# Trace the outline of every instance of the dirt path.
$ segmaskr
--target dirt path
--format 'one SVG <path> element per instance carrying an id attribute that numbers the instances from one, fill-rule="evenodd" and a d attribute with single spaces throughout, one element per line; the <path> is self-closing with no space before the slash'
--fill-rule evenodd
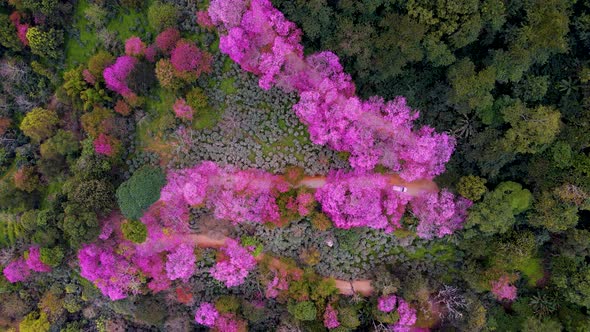
<path id="1" fill-rule="evenodd" d="M 370 296 L 373 291 L 370 280 L 356 280 L 351 282 L 344 280 L 340 280 L 336 279 L 336 286 L 341 294 L 346 295 L 352 295 L 357 292 L 365 296 Z M 192 234 L 186 235 L 187 239 L 187 242 L 191 242 L 201 248 L 219 248 L 223 246 L 228 238 L 224 237 L 216 239 L 203 234 Z M 272 257 L 270 265 L 276 268 L 282 267 L 287 268 L 287 265 L 276 258 Z M 269 255 L 262 253 L 255 258 L 259 262 Z M 297 270 L 303 272 L 302 268 Z"/>
<path id="2" fill-rule="evenodd" d="M 413 196 L 417 196 L 424 192 L 438 192 L 439 190 L 438 186 L 434 182 L 430 180 L 422 179 L 410 182 L 403 180 L 398 174 L 393 174 L 388 176 L 390 178 L 389 182 L 391 185 L 402 186 L 408 188 L 407 194 Z M 326 184 L 326 177 L 320 176 L 310 177 L 312 176 L 307 176 L 302 179 L 297 186 L 305 186 L 312 189 L 316 189 L 321 187 Z"/>

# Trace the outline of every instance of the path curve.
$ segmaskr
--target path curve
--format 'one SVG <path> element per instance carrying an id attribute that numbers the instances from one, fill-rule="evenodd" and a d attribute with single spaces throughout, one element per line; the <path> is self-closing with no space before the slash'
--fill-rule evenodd
<path id="1" fill-rule="evenodd" d="M 356 292 L 361 294 L 364 296 L 370 296 L 373 292 L 373 288 L 371 285 L 371 280 L 357 280 L 351 281 L 335 279 L 337 289 L 339 290 L 340 294 L 347 295 L 352 295 Z M 201 248 L 213 248 L 217 249 L 223 246 L 229 237 L 225 237 L 213 238 L 204 234 L 190 234 L 185 236 L 187 241 L 192 243 Z M 283 267 L 293 269 L 291 267 L 274 257 L 272 257 L 270 261 L 270 265 L 276 268 Z M 264 253 L 262 253 L 254 258 L 259 262 L 269 255 Z M 303 273 L 303 269 L 297 268 L 297 270 Z M 329 277 L 324 279 L 330 279 Z"/>

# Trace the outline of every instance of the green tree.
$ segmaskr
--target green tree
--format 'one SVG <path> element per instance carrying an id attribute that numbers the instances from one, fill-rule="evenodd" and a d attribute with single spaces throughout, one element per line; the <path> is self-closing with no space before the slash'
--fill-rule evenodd
<path id="1" fill-rule="evenodd" d="M 517 183 L 508 181 L 500 183 L 493 191 L 487 193 L 482 201 L 476 204 L 471 208 L 466 224 L 467 229 L 476 229 L 485 235 L 491 235 L 497 233 L 506 233 L 516 222 L 515 216 L 529 209 L 532 202 L 532 195 L 529 190 L 523 189 L 521 185 Z M 466 236 L 474 236 L 473 230 L 466 233 Z"/>
<path id="2" fill-rule="evenodd" d="M 151 27 L 158 32 L 177 25 L 178 15 L 177 8 L 173 4 L 156 1 L 149 7 L 148 12 L 148 21 Z"/>
<path id="3" fill-rule="evenodd" d="M 136 220 L 129 220 L 121 224 L 121 229 L 123 234 L 126 239 L 131 241 L 135 243 L 143 243 L 147 236 L 147 228 L 145 224 L 140 221 Z"/>
<path id="4" fill-rule="evenodd" d="M 63 31 L 59 30 L 51 29 L 48 31 L 44 31 L 38 27 L 32 27 L 28 29 L 26 36 L 32 53 L 52 60 L 59 60 L 63 54 L 63 41 L 64 43 Z"/>
<path id="5" fill-rule="evenodd" d="M 107 214 L 114 206 L 114 189 L 112 185 L 104 179 L 99 180 L 93 179 L 88 180 L 79 181 L 74 181 L 63 188 L 67 191 L 67 193 L 69 202 L 88 209 L 91 209 L 95 212 L 101 214 Z"/>
<path id="6" fill-rule="evenodd" d="M 486 185 L 487 180 L 483 178 L 476 176 L 470 175 L 461 177 L 457 186 L 457 190 L 460 195 L 466 198 L 475 202 L 479 200 L 487 191 Z"/>
<path id="7" fill-rule="evenodd" d="M 40 142 L 53 134 L 59 122 L 59 118 L 56 112 L 51 110 L 47 110 L 39 107 L 36 107 L 26 114 L 20 125 L 22 132 L 36 142 Z"/>
<path id="8" fill-rule="evenodd" d="M 535 108 L 527 108 L 522 102 L 518 102 L 512 106 L 506 108 L 502 111 L 504 118 L 511 126 L 500 143 L 504 150 L 519 153 L 536 153 L 540 151 L 553 141 L 559 132 L 561 123 L 560 119 L 561 115 L 559 111 L 552 107 L 548 106 L 539 106 Z"/>
<path id="9" fill-rule="evenodd" d="M 47 140 L 41 144 L 40 149 L 41 155 L 43 158 L 56 159 L 56 158 L 72 156 L 74 154 L 79 151 L 80 147 L 77 139 L 71 131 L 67 131 L 60 129 L 55 135 Z"/>
<path id="10" fill-rule="evenodd" d="M 494 101 L 491 91 L 495 85 L 495 70 L 492 68 L 487 68 L 477 72 L 474 63 L 467 58 L 463 58 L 448 69 L 447 78 L 452 88 L 452 92 L 449 100 L 460 110 L 474 110 L 483 111 L 492 107 Z"/>
<path id="11" fill-rule="evenodd" d="M 0 44 L 6 48 L 10 49 L 14 51 L 20 51 L 23 49 L 23 45 L 17 36 L 17 31 L 15 27 L 10 20 L 8 15 L 0 12 Z"/>
<path id="12" fill-rule="evenodd" d="M 51 266 L 56 267 L 60 265 L 64 257 L 64 252 L 62 248 L 58 246 L 51 248 L 40 248 L 40 260 L 44 263 Z"/>
<path id="13" fill-rule="evenodd" d="M 49 332 L 51 324 L 50 323 L 47 316 L 44 312 L 33 311 L 26 316 L 19 324 L 19 331 L 24 332 Z"/>
<path id="14" fill-rule="evenodd" d="M 565 201 L 561 199 L 553 192 L 544 191 L 540 196 L 536 198 L 533 208 L 528 215 L 528 220 L 531 225 L 544 228 L 552 232 L 562 232 L 570 228 L 575 227 L 578 222 L 578 207 L 574 204 Z"/>
<path id="15" fill-rule="evenodd" d="M 103 80 L 103 72 L 105 68 L 114 62 L 114 57 L 109 53 L 103 50 L 101 50 L 91 57 L 88 61 L 88 69 L 93 76 L 99 81 Z"/>
<path id="16" fill-rule="evenodd" d="M 121 184 L 117 190 L 116 194 L 120 210 L 129 219 L 136 220 L 140 218 L 146 209 L 159 199 L 161 188 L 165 185 L 166 181 L 164 173 L 158 168 L 144 166 L 138 170 L 126 181 Z"/>
<path id="17" fill-rule="evenodd" d="M 69 204 L 65 208 L 65 217 L 60 221 L 59 226 L 63 232 L 66 239 L 72 247 L 77 248 L 83 243 L 87 243 L 92 241 L 100 234 L 100 227 L 97 216 L 94 212 L 86 211 L 78 206 Z"/>
<path id="18" fill-rule="evenodd" d="M 290 304 L 288 308 L 289 312 L 297 319 L 301 321 L 312 321 L 316 319 L 317 309 L 314 303 L 310 301 L 304 301 L 302 302 L 298 302 L 294 304 Z"/>

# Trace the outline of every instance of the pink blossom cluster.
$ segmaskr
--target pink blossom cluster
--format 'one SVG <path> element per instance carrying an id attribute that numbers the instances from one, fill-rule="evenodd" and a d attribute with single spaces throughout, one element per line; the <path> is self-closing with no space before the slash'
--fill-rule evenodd
<path id="1" fill-rule="evenodd" d="M 380 164 L 390 168 L 407 181 L 423 178 L 431 179 L 444 171 L 444 165 L 449 159 L 456 142 L 448 135 L 435 133 L 433 128 L 425 126 L 418 130 L 413 129 L 413 122 L 419 115 L 407 106 L 404 98 L 400 97 L 386 103 L 378 96 L 362 102 L 355 94 L 355 88 L 350 76 L 344 72 L 337 56 L 330 52 L 323 52 L 304 57 L 300 41 L 302 32 L 267 0 L 244 1 L 222 0 L 212 0 L 209 9 L 209 14 L 213 22 L 221 28 L 220 50 L 228 55 L 244 69 L 260 76 L 259 84 L 264 90 L 276 85 L 286 90 L 298 90 L 301 100 L 293 107 L 301 121 L 308 125 L 311 139 L 315 144 L 327 144 L 335 150 L 351 152 L 350 164 L 357 169 L 369 170 Z"/>
<path id="2" fill-rule="evenodd" d="M 82 73 L 83 78 L 85 82 L 92 85 L 96 84 L 96 79 L 92 73 L 87 69 L 84 69 Z"/>
<path id="3" fill-rule="evenodd" d="M 243 324 L 237 320 L 234 314 L 228 313 L 220 314 L 212 303 L 205 302 L 200 305 L 195 314 L 195 321 L 200 324 L 211 328 L 215 328 L 216 331 L 231 332 L 235 332 L 239 331 Z"/>
<path id="4" fill-rule="evenodd" d="M 390 326 L 391 330 L 395 332 L 408 332 L 412 331 L 411 326 L 415 324 L 417 319 L 416 313 L 417 313 L 415 309 L 410 306 L 406 301 L 399 297 L 398 302 L 398 307 L 397 311 L 399 315 L 399 320 L 395 324 Z"/>
<path id="5" fill-rule="evenodd" d="M 331 304 L 328 304 L 325 309 L 323 317 L 324 321 L 324 326 L 329 329 L 333 329 L 338 327 L 340 326 L 340 322 L 338 320 L 338 312 L 337 310 L 333 308 Z"/>
<path id="6" fill-rule="evenodd" d="M 195 321 L 200 324 L 209 327 L 214 327 L 215 323 L 219 316 L 219 313 L 213 304 L 205 302 L 200 305 L 195 314 Z"/>
<path id="7" fill-rule="evenodd" d="M 256 222 L 278 222 L 280 215 L 276 199 L 279 193 L 287 191 L 289 185 L 281 177 L 269 174 L 259 170 L 241 170 L 231 167 L 222 168 L 212 162 L 204 162 L 192 168 L 168 172 L 168 184 L 162 189 L 160 199 L 164 205 L 178 207 L 183 204 L 193 206 L 205 206 L 212 210 L 216 219 L 229 220 L 236 223 L 249 221 Z"/>
<path id="8" fill-rule="evenodd" d="M 29 24 L 25 23 L 21 23 L 21 18 L 22 18 L 20 13 L 15 11 L 11 14 L 9 18 L 15 27 L 17 31 L 17 36 L 21 42 L 24 46 L 28 46 L 29 42 L 26 36 L 27 32 L 29 28 Z"/>
<path id="9" fill-rule="evenodd" d="M 217 280 L 223 282 L 228 287 L 232 287 L 240 285 L 244 282 L 249 273 L 256 265 L 256 261 L 249 251 L 238 244 L 238 242 L 232 239 L 226 239 L 225 246 L 220 249 L 228 258 L 217 263 L 210 270 L 211 275 Z"/>
<path id="10" fill-rule="evenodd" d="M 282 290 L 283 291 L 288 290 L 289 285 L 288 280 L 288 276 L 286 271 L 281 269 L 282 270 L 274 270 L 274 276 L 272 280 L 268 283 L 266 288 L 265 293 L 266 298 L 276 298 Z"/>
<path id="11" fill-rule="evenodd" d="M 115 151 L 111 143 L 111 141 L 109 137 L 105 134 L 100 132 L 99 137 L 95 139 L 93 143 L 95 150 L 96 153 L 107 156 L 111 156 L 113 155 Z"/>
<path id="12" fill-rule="evenodd" d="M 462 197 L 457 198 L 447 190 L 444 189 L 437 193 L 425 193 L 412 199 L 411 208 L 414 214 L 419 220 L 417 231 L 418 236 L 425 239 L 431 239 L 435 237 L 441 237 L 452 234 L 455 231 L 462 228 L 467 214 L 467 209 L 474 203 Z"/>
<path id="13" fill-rule="evenodd" d="M 156 41 L 155 43 L 158 49 L 165 54 L 169 54 L 174 48 L 176 44 L 180 38 L 180 33 L 177 29 L 173 28 L 168 28 L 162 32 L 156 37 Z"/>
<path id="14" fill-rule="evenodd" d="M 193 117 L 194 111 L 191 106 L 187 104 L 186 100 L 183 98 L 178 98 L 173 106 L 173 110 L 175 114 L 178 118 L 189 120 L 189 121 L 193 119 Z"/>
<path id="15" fill-rule="evenodd" d="M 12 261 L 3 268 L 3 273 L 7 280 L 12 283 L 24 281 L 31 275 L 31 271 L 40 272 L 50 272 L 52 267 L 42 262 L 40 258 L 40 250 L 37 246 L 33 246 L 29 248 L 28 253 L 25 258 L 19 258 Z"/>
<path id="16" fill-rule="evenodd" d="M 134 57 L 127 55 L 121 56 L 110 66 L 106 67 L 103 73 L 107 88 L 120 94 L 125 97 L 134 94 L 127 85 L 126 81 L 128 76 L 135 66 L 138 60 Z"/>
<path id="17" fill-rule="evenodd" d="M 323 211 L 333 220 L 335 227 L 347 229 L 354 227 L 366 227 L 391 231 L 401 227 L 400 220 L 405 211 L 405 207 L 409 200 L 409 196 L 393 191 L 388 175 L 376 174 L 364 174 L 356 172 L 346 173 L 342 171 L 337 171 L 329 174 L 325 185 L 317 190 L 315 194 L 316 199 L 321 205 Z"/>
<path id="18" fill-rule="evenodd" d="M 206 29 L 210 29 L 215 27 L 207 11 L 198 11 L 196 14 L 197 21 L 198 25 Z"/>
<path id="19" fill-rule="evenodd" d="M 500 277 L 498 281 L 491 281 L 492 287 L 491 291 L 498 300 L 504 300 L 512 301 L 516 299 L 517 295 L 517 289 L 514 285 L 510 285 L 510 280 L 509 276 L 505 275 Z"/>
<path id="20" fill-rule="evenodd" d="M 388 313 L 394 310 L 395 310 L 397 303 L 397 298 L 395 295 L 391 294 L 386 296 L 382 296 L 378 298 L 378 309 L 383 312 Z"/>
<path id="21" fill-rule="evenodd" d="M 195 270 L 195 265 L 196 259 L 193 246 L 184 243 L 181 244 L 170 253 L 168 255 L 166 263 L 166 272 L 169 279 L 172 280 L 180 279 L 187 282 L 190 277 L 194 274 Z"/>
<path id="22" fill-rule="evenodd" d="M 195 271 L 195 258 L 192 246 L 183 242 L 181 238 L 174 235 L 166 235 L 164 230 L 157 223 L 154 210 L 150 210 L 141 220 L 148 223 L 148 237 L 144 243 L 136 244 L 125 239 L 122 234 L 120 228 L 122 217 L 115 214 L 102 221 L 102 231 L 97 242 L 85 245 L 79 250 L 78 257 L 82 276 L 91 281 L 107 296 L 113 300 L 124 298 L 131 294 L 139 293 L 144 283 L 147 283 L 147 288 L 154 292 L 162 291 L 169 288 L 172 280 L 180 279 L 187 280 Z M 163 257 L 167 257 L 166 262 Z"/>
<path id="23" fill-rule="evenodd" d="M 203 72 L 210 72 L 210 66 L 212 59 L 211 55 L 201 50 L 192 42 L 185 40 L 181 40 L 176 43 L 176 45 L 172 51 L 170 61 L 175 70 L 182 73 L 193 73 L 198 77 Z"/>
<path id="24" fill-rule="evenodd" d="M 112 300 L 124 299 L 129 293 L 135 294 L 139 293 L 140 278 L 139 269 L 131 263 L 130 254 L 132 254 L 132 249 L 126 252 L 118 253 L 113 246 L 94 243 L 85 245 L 78 251 L 78 258 L 80 266 L 80 275 L 85 278 L 91 281 L 100 289 L 103 294 L 107 296 Z"/>
<path id="25" fill-rule="evenodd" d="M 125 54 L 129 56 L 143 56 L 145 52 L 146 48 L 146 45 L 139 37 L 133 36 L 129 38 L 128 38 L 125 43 Z"/>

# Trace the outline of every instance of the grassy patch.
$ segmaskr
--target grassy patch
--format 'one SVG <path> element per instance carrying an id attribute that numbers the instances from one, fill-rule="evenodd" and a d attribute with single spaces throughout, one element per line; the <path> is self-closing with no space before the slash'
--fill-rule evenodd
<path id="1" fill-rule="evenodd" d="M 81 63 L 85 63 L 93 53 L 93 49 L 98 43 L 98 38 L 96 32 L 91 30 L 87 30 L 89 24 L 84 16 L 84 12 L 89 5 L 88 0 L 80 0 L 77 5 L 73 17 L 75 24 L 73 25 L 80 33 L 80 41 L 70 36 L 67 37 L 66 44 L 66 70 L 74 67 Z"/>
<path id="2" fill-rule="evenodd" d="M 230 78 L 226 78 L 221 81 L 220 88 L 223 92 L 227 95 L 235 94 L 237 92 L 237 88 L 235 87 L 235 83 L 236 79 L 232 77 Z"/>
<path id="3" fill-rule="evenodd" d="M 530 258 L 523 262 L 523 264 L 516 268 L 520 271 L 528 278 L 528 282 L 529 286 L 534 287 L 540 279 L 542 279 L 544 275 L 542 264 L 542 258 Z"/>
<path id="4" fill-rule="evenodd" d="M 137 36 L 141 38 L 145 41 L 148 32 L 152 38 L 155 37 L 156 32 L 149 25 L 147 19 L 147 11 L 149 7 L 148 5 L 142 7 L 143 11 L 138 11 L 125 9 L 121 9 L 116 17 L 108 23 L 107 28 L 110 31 L 117 32 L 121 41 L 124 41 L 132 36 Z"/>
<path id="5" fill-rule="evenodd" d="M 209 109 L 204 111 L 196 111 L 195 114 L 192 125 L 193 128 L 198 130 L 207 128 L 211 128 L 216 125 L 221 117 L 222 111 L 218 110 Z"/>

